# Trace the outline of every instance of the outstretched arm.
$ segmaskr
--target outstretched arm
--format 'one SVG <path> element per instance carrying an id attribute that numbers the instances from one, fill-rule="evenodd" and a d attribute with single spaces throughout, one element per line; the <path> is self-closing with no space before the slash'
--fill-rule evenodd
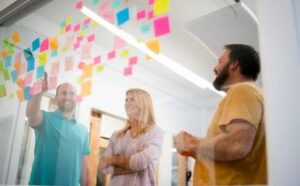
<path id="1" fill-rule="evenodd" d="M 39 126 L 43 118 L 43 115 L 40 109 L 42 96 L 44 92 L 46 92 L 48 89 L 47 77 L 47 73 L 45 71 L 44 77 L 42 83 L 42 92 L 32 97 L 32 99 L 28 101 L 26 111 L 26 115 L 28 119 L 29 123 L 30 126 L 34 128 Z"/>

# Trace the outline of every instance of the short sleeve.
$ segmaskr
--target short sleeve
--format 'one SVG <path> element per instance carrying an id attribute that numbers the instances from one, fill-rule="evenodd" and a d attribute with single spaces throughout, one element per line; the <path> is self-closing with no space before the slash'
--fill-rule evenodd
<path id="1" fill-rule="evenodd" d="M 218 121 L 219 126 L 229 125 L 231 121 L 235 119 L 241 119 L 246 121 L 253 125 L 257 128 L 259 123 L 260 123 L 263 113 L 263 100 L 262 96 L 259 91 L 255 89 L 255 88 L 248 85 L 244 85 L 240 86 L 234 87 L 228 93 L 224 100 L 223 109 L 219 122 Z"/>
<path id="2" fill-rule="evenodd" d="M 85 128 L 85 134 L 84 141 L 83 145 L 84 143 L 83 148 L 83 155 L 89 155 L 90 154 L 89 143 L 89 138 L 87 130 Z"/>

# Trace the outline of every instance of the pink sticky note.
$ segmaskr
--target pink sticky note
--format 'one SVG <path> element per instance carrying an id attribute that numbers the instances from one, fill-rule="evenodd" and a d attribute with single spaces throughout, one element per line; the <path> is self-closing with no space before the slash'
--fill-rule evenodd
<path id="1" fill-rule="evenodd" d="M 83 6 L 83 2 L 82 1 L 78 1 L 76 4 L 76 9 L 81 9 Z"/>
<path id="2" fill-rule="evenodd" d="M 82 70 L 83 70 L 85 63 L 81 61 L 78 65 L 78 68 Z"/>
<path id="3" fill-rule="evenodd" d="M 25 68 L 27 67 L 26 63 L 21 63 L 21 64 L 18 70 L 18 76 L 19 76 L 23 74 L 24 74 L 27 69 Z"/>
<path id="4" fill-rule="evenodd" d="M 152 5 L 153 4 L 155 0 L 148 0 L 148 5 Z"/>
<path id="5" fill-rule="evenodd" d="M 57 85 L 57 76 L 55 75 L 56 76 L 52 76 L 49 78 L 48 89 L 48 90 L 52 90 L 56 89 Z"/>
<path id="6" fill-rule="evenodd" d="M 108 53 L 107 56 L 108 60 L 112 60 L 111 59 L 115 58 L 115 51 L 112 51 Z"/>
<path id="7" fill-rule="evenodd" d="M 78 42 L 77 42 L 73 45 L 73 49 L 76 49 L 80 47 L 80 43 Z"/>
<path id="8" fill-rule="evenodd" d="M 49 46 L 48 38 L 45 39 L 41 42 L 40 51 L 41 52 L 48 50 Z"/>
<path id="9" fill-rule="evenodd" d="M 82 96 L 78 95 L 76 95 L 75 98 L 75 102 L 77 103 L 82 101 Z"/>
<path id="10" fill-rule="evenodd" d="M 83 40 L 83 36 L 78 36 L 76 39 L 77 42 L 81 42 Z"/>
<path id="11" fill-rule="evenodd" d="M 32 95 L 36 95 L 40 93 L 41 91 L 42 93 L 43 84 L 43 80 L 41 80 L 43 79 L 39 80 L 35 82 L 34 82 L 33 86 L 31 90 Z"/>
<path id="12" fill-rule="evenodd" d="M 73 62 L 73 57 L 71 56 L 69 56 L 65 58 L 65 71 L 72 71 L 73 69 L 73 65 L 74 67 Z"/>
<path id="13" fill-rule="evenodd" d="M 53 75 L 55 75 L 59 73 L 60 62 L 58 61 L 56 61 L 52 63 L 51 66 L 51 70 L 50 74 Z"/>
<path id="14" fill-rule="evenodd" d="M 98 9 L 98 14 L 106 20 L 113 24 L 114 24 L 115 20 L 115 13 L 111 10 L 108 8 L 108 2 L 103 2 L 105 3 L 101 3 Z"/>
<path id="15" fill-rule="evenodd" d="M 91 42 L 95 40 L 95 34 L 92 34 L 87 37 L 88 42 Z"/>
<path id="16" fill-rule="evenodd" d="M 16 54 L 15 58 L 15 62 L 21 62 L 22 54 L 22 52 L 20 52 Z"/>
<path id="17" fill-rule="evenodd" d="M 124 68 L 123 73 L 124 76 L 128 76 L 132 74 L 132 67 L 131 66 L 129 67 Z"/>
<path id="18" fill-rule="evenodd" d="M 69 32 L 71 30 L 72 26 L 71 24 L 67 25 L 65 28 L 65 32 Z"/>
<path id="19" fill-rule="evenodd" d="M 154 20 L 153 22 L 155 35 L 156 37 L 167 34 L 170 32 L 169 18 L 168 16 L 164 16 Z"/>
<path id="20" fill-rule="evenodd" d="M 145 10 L 142 10 L 138 12 L 137 11 L 136 20 L 139 20 L 145 18 L 146 14 Z"/>
<path id="21" fill-rule="evenodd" d="M 150 10 L 148 13 L 148 19 L 152 19 L 154 14 L 153 15 L 153 10 Z"/>
<path id="22" fill-rule="evenodd" d="M 79 23 L 75 25 L 74 26 L 73 31 L 75 32 L 79 30 L 81 26 Z"/>
<path id="23" fill-rule="evenodd" d="M 91 43 L 87 44 L 86 45 L 82 47 L 81 55 L 81 59 L 84 59 L 91 58 L 91 51 L 92 47 Z"/>
<path id="24" fill-rule="evenodd" d="M 70 48 L 73 44 L 74 38 L 74 34 L 73 34 L 66 36 L 65 46 L 66 48 Z"/>
<path id="25" fill-rule="evenodd" d="M 83 22 L 86 26 L 87 25 L 91 22 L 91 19 L 87 17 L 87 19 L 86 17 Z"/>
<path id="26" fill-rule="evenodd" d="M 136 56 L 129 58 L 129 60 L 128 65 L 131 66 L 137 64 L 137 60 L 138 60 L 137 56 Z"/>
<path id="27" fill-rule="evenodd" d="M 94 64 L 97 64 L 101 62 L 101 56 L 98 56 L 94 58 Z"/>
<path id="28" fill-rule="evenodd" d="M 126 42 L 122 39 L 117 36 L 115 36 L 114 39 L 114 48 L 113 46 L 114 50 L 116 50 L 122 48 L 126 46 Z"/>
<path id="29" fill-rule="evenodd" d="M 24 86 L 25 86 L 29 85 L 32 81 L 33 73 L 33 71 L 32 71 L 28 73 L 27 73 L 24 80 Z"/>

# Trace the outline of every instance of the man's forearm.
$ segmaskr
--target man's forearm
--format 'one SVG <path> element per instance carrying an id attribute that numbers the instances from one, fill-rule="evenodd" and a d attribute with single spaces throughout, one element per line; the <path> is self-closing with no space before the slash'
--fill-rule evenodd
<path id="1" fill-rule="evenodd" d="M 111 159 L 111 163 L 113 166 L 117 166 L 122 168 L 129 169 L 129 165 L 130 157 L 122 156 L 112 156 Z"/>
<path id="2" fill-rule="evenodd" d="M 134 173 L 137 172 L 129 169 L 127 169 L 120 167 L 114 166 L 113 169 L 113 175 L 121 175 Z"/>

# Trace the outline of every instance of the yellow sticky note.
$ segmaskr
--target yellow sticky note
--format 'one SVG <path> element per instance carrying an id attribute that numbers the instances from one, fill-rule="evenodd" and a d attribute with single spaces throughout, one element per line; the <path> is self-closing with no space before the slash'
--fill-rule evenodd
<path id="1" fill-rule="evenodd" d="M 83 73 L 82 77 L 85 78 L 91 78 L 92 77 L 93 69 L 93 64 L 85 64 L 83 68 Z"/>
<path id="2" fill-rule="evenodd" d="M 127 50 L 122 50 L 120 53 L 120 55 L 123 59 L 124 58 L 128 57 L 129 53 L 130 52 L 126 49 Z"/>
<path id="3" fill-rule="evenodd" d="M 46 52 L 42 52 L 44 53 L 40 53 L 38 56 L 39 64 L 41 66 L 46 64 L 47 62 L 47 53 Z"/>
<path id="4" fill-rule="evenodd" d="M 12 35 L 12 40 L 14 44 L 16 44 L 20 42 L 20 34 L 18 32 L 14 32 Z"/>
<path id="5" fill-rule="evenodd" d="M 168 12 L 170 8 L 170 0 L 155 0 L 153 7 L 153 10 L 154 16 L 158 16 Z"/>
<path id="6" fill-rule="evenodd" d="M 83 78 L 84 77 L 80 76 L 77 78 L 77 84 L 81 85 L 83 82 Z"/>
<path id="7" fill-rule="evenodd" d="M 21 102 L 25 100 L 23 92 L 23 89 L 19 89 L 19 91 L 18 89 L 16 93 L 19 100 Z"/>
<path id="8" fill-rule="evenodd" d="M 58 49 L 58 46 L 57 37 L 53 37 L 49 39 L 49 44 L 51 49 L 56 50 L 54 49 Z"/>
<path id="9" fill-rule="evenodd" d="M 86 96 L 91 94 L 91 90 L 92 84 L 91 80 L 84 82 L 81 87 L 81 94 L 79 95 L 83 96 Z"/>
<path id="10" fill-rule="evenodd" d="M 71 24 L 72 24 L 73 20 L 73 17 L 72 16 L 68 16 L 65 20 L 66 25 Z"/>
<path id="11" fill-rule="evenodd" d="M 91 24 L 92 28 L 97 28 L 99 25 L 97 22 L 93 21 L 92 22 Z"/>
<path id="12" fill-rule="evenodd" d="M 104 65 L 102 64 L 98 65 L 96 68 L 96 72 L 100 73 L 101 72 L 104 70 Z"/>
<path id="13" fill-rule="evenodd" d="M 156 40 L 148 41 L 146 44 L 146 45 L 149 49 L 158 54 L 160 52 L 160 48 L 159 41 L 158 39 L 154 39 Z M 146 61 L 147 60 L 151 59 L 151 57 L 147 56 L 145 56 Z"/>

